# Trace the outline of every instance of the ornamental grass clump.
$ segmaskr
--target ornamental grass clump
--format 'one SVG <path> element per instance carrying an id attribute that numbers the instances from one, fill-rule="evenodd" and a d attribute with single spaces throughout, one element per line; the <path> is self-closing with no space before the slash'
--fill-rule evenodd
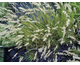
<path id="1" fill-rule="evenodd" d="M 80 33 L 79 32 L 80 28 L 79 30 L 79 14 L 78 14 L 80 9 L 79 5 L 80 5 L 79 3 L 74 3 L 70 2 L 72 3 L 61 2 L 57 3 L 59 2 L 54 2 L 54 6 L 56 7 L 52 7 L 51 8 L 50 3 L 44 2 L 39 3 L 41 2 L 36 3 L 33 2 L 29 3 L 33 6 L 34 5 L 36 6 L 33 8 L 27 8 L 27 9 L 20 7 L 19 8 L 21 12 L 21 14 L 24 13 L 26 14 L 20 16 L 16 16 L 11 10 L 4 8 L 0 7 L 1 9 L 0 11 L 1 15 L 0 13 L 1 18 L 0 19 L 2 23 L 0 23 L 0 29 L 1 27 L 0 31 L 1 35 L 0 33 L 0 39 L 3 46 L 7 46 L 8 47 L 13 46 L 17 46 L 17 48 L 19 48 L 23 47 L 29 50 L 26 52 L 25 53 L 25 58 L 27 57 L 26 54 L 29 54 L 29 58 L 32 60 L 35 60 L 36 58 L 37 61 L 42 58 L 42 59 L 46 59 L 47 58 L 52 54 L 54 55 L 53 61 L 57 61 L 57 50 L 58 50 L 60 45 L 67 44 L 65 45 L 72 44 L 76 41 L 77 41 L 79 45 L 80 44 L 79 37 Z M 38 56 L 38 52 L 42 52 L 41 56 L 40 57 Z M 21 56 L 20 61 L 23 60 L 23 56 Z M 34 50 L 32 53 L 32 49 L 33 51 L 34 49 L 38 50 L 35 52 Z M 13 58 L 18 54 L 19 53 L 16 53 Z M 3 24 L 4 21 L 7 24 Z M 13 4 L 13 8 L 15 8 L 14 6 Z M 4 11 L 4 12 L 2 11 L 3 9 Z M 6 14 L 4 13 L 5 11 L 6 13 Z M 70 50 L 71 49 L 67 50 L 70 51 Z M 26 4 L 25 6 L 27 7 Z"/>
<path id="2" fill-rule="evenodd" d="M 16 17 L 15 12 L 14 14 L 11 10 L 4 7 L 0 7 L 0 14 L 1 12 L 0 17 L 1 15 L 0 20 L 0 45 L 4 46 L 2 47 L 6 47 L 17 46 L 18 44 L 18 42 L 21 43 L 21 42 L 19 42 L 20 41 L 23 36 L 24 35 L 19 34 L 19 35 L 16 33 L 20 32 L 21 28 L 21 24 L 22 25 L 19 20 L 17 16 Z"/>
<path id="3" fill-rule="evenodd" d="M 69 38 L 72 37 L 74 39 L 75 39 L 74 36 L 74 28 L 75 30 L 74 24 L 75 20 L 74 22 L 74 15 L 73 17 L 74 11 L 72 11 L 71 7 L 67 7 L 66 4 L 61 3 L 57 4 L 59 3 L 55 3 L 56 10 L 55 8 L 55 10 L 51 9 L 53 10 L 46 10 L 44 7 L 44 5 L 42 9 L 39 7 L 39 9 L 38 7 L 39 11 L 34 10 L 36 11 L 32 14 L 31 13 L 32 17 L 33 18 L 30 18 L 26 16 L 25 16 L 20 17 L 20 19 L 23 17 L 25 20 L 22 19 L 21 21 L 23 25 L 23 29 L 22 30 L 24 33 L 24 37 L 23 41 L 24 39 L 24 45 L 26 42 L 31 44 L 27 45 L 30 47 L 28 48 L 36 47 L 37 44 L 37 47 L 45 46 L 46 44 L 48 47 L 49 42 L 51 46 L 54 46 L 60 44 L 67 43 L 67 42 L 69 43 L 70 42 Z M 69 2 L 67 5 L 71 6 L 70 5 Z M 43 12 L 42 10 L 43 8 Z"/>
<path id="4" fill-rule="evenodd" d="M 45 3 L 49 5 L 49 7 L 48 8 L 44 7 L 41 3 L 36 3 L 35 5 L 39 6 L 38 7 L 37 9 L 30 9 L 24 10 L 24 12 L 26 11 L 30 11 L 30 13 L 27 14 L 32 16 L 30 17 L 29 17 L 25 15 L 26 16 L 22 16 L 21 15 L 20 20 L 23 25 L 22 31 L 24 32 L 23 35 L 24 33 L 23 43 L 25 47 L 26 45 L 28 49 L 41 48 L 45 48 L 47 45 L 47 49 L 49 49 L 53 48 L 53 52 L 54 51 L 53 53 L 57 50 L 59 46 L 59 45 L 66 44 L 73 44 L 76 40 L 77 42 L 80 41 L 76 38 L 80 38 L 78 36 L 78 34 L 74 34 L 77 32 L 75 30 L 77 29 L 76 20 L 76 16 L 77 18 L 76 14 L 77 14 L 75 10 L 76 10 L 76 7 L 75 6 L 78 6 L 74 3 L 65 3 L 67 2 L 63 3 L 65 2 L 61 3 L 63 2 L 56 3 L 58 2 L 54 2 L 55 9 L 53 8 L 47 3 Z M 32 10 L 34 12 L 31 12 Z M 73 4 L 74 6 L 72 6 Z M 55 47 L 55 51 L 54 50 Z"/>

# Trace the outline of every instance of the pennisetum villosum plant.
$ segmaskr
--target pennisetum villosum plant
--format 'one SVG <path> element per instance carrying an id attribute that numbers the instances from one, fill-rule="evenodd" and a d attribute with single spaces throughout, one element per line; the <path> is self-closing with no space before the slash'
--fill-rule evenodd
<path id="1" fill-rule="evenodd" d="M 10 10 L 2 7 L 0 7 L 1 8 L 0 11 L 0 15 L 1 17 L 0 20 L 4 22 L 5 20 L 6 22 L 6 24 L 4 24 L 0 23 L 0 39 L 3 46 L 7 46 L 8 47 L 13 46 L 17 46 L 18 48 L 25 47 L 30 50 L 28 51 L 30 52 L 26 52 L 25 55 L 28 53 L 30 54 L 30 58 L 31 60 L 36 59 L 37 61 L 39 60 L 38 56 L 38 52 L 42 52 L 43 48 L 44 50 L 40 58 L 46 59 L 48 57 L 53 53 L 56 56 L 52 59 L 55 61 L 58 61 L 56 60 L 57 56 L 56 57 L 57 52 L 55 52 L 59 49 L 59 45 L 66 44 L 73 44 L 76 40 L 78 43 L 79 44 L 80 43 L 78 35 L 80 35 L 79 32 L 79 24 L 76 23 L 79 23 L 79 13 L 78 15 L 80 8 L 79 6 L 80 4 L 75 2 L 76 3 L 70 2 L 53 2 L 55 7 L 55 8 L 51 6 L 51 3 L 45 2 L 31 2 L 29 3 L 33 6 L 34 5 L 36 6 L 33 8 L 28 8 L 28 9 L 21 7 L 19 7 L 20 11 L 18 12 L 22 11 L 22 13 L 20 14 L 25 13 L 24 15 L 21 15 L 18 17 Z M 32 52 L 33 49 L 37 49 L 39 51 L 37 52 Z M 18 11 L 15 7 L 13 4 L 13 8 L 15 8 L 17 12 Z M 76 28 L 78 32 L 78 34 L 74 34 L 76 33 Z M 6 13 L 2 12 L 3 9 Z M 23 57 L 21 57 L 20 60 L 21 61 Z M 3 15 L 4 16 L 1 16 L 1 13 Z M 25 5 L 24 3 L 25 7 L 28 7 Z M 52 50 L 52 51 L 50 50 L 51 48 Z"/>

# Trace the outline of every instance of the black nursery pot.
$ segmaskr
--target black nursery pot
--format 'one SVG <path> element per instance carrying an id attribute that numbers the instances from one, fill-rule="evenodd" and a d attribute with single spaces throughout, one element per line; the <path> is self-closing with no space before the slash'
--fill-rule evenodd
<path id="1" fill-rule="evenodd" d="M 18 49 L 14 47 L 5 47 L 4 50 L 4 62 L 19 62 L 19 56 L 25 55 L 24 54 L 27 50 L 22 48 Z M 13 56 L 17 53 L 18 53 L 15 57 Z M 9 50 L 12 49 L 9 53 L 8 49 Z M 23 49 L 23 50 L 22 51 L 22 49 Z M 14 58 L 13 59 L 13 57 L 14 57 Z M 24 61 L 24 60 L 23 59 L 23 61 Z"/>
<path id="2" fill-rule="evenodd" d="M 26 48 L 22 47 L 23 48 L 17 49 L 16 47 L 4 47 L 4 62 L 19 62 L 19 58 L 20 56 L 23 56 L 24 58 L 26 57 L 24 57 L 26 51 L 26 52 L 30 50 L 27 50 Z M 46 60 L 44 60 L 44 58 L 43 58 L 44 56 L 42 58 L 40 58 L 41 57 L 42 52 L 45 52 L 43 51 L 41 52 L 41 53 L 40 52 L 38 52 L 38 59 L 39 59 L 37 62 L 47 62 L 50 61 L 50 62 L 55 62 L 53 61 L 53 54 L 51 54 L 48 58 L 46 58 Z M 57 55 L 57 62 L 66 62 L 67 60 L 69 60 L 69 59 L 72 60 L 73 59 L 72 56 L 66 56 L 66 55 Z M 64 50 L 68 50 L 68 47 L 72 47 L 69 45 L 68 46 L 66 44 L 64 44 L 60 46 L 59 45 L 60 49 L 57 50 L 57 52 L 63 53 Z M 36 62 L 36 60 L 32 60 L 32 61 L 30 61 L 30 59 L 27 58 L 27 59 L 25 59 L 20 62 Z M 35 49 L 31 51 L 38 51 L 37 49 Z M 16 53 L 19 53 L 15 57 L 14 56 Z M 8 50 L 12 49 L 11 51 Z M 26 56 L 29 57 L 29 55 Z M 50 49 L 50 50 L 53 51 Z M 44 50 L 44 49 L 43 49 Z M 62 50 L 61 50 L 62 49 Z M 14 57 L 14 58 L 13 58 Z"/>

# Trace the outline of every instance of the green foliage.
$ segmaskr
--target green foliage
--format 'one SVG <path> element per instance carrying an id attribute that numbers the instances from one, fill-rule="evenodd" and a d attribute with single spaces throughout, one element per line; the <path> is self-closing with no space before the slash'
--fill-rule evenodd
<path id="1" fill-rule="evenodd" d="M 70 42 L 66 40 L 68 40 L 68 34 L 69 36 L 71 32 L 71 36 L 74 35 L 73 30 L 70 32 L 69 33 L 68 29 L 72 29 L 74 22 L 73 17 L 74 19 L 73 12 L 69 13 L 69 9 L 67 9 L 67 12 L 64 6 L 62 5 L 61 4 L 60 9 L 56 9 L 56 13 L 54 12 L 50 12 L 50 11 L 49 9 L 49 14 L 47 13 L 42 12 L 44 11 L 38 11 L 40 12 L 37 11 L 33 13 L 35 14 L 31 14 L 34 22 L 35 21 L 37 22 L 32 23 L 29 18 L 29 21 L 21 21 L 24 26 L 22 30 L 24 33 L 24 37 L 23 42 L 24 44 L 29 43 L 29 48 L 35 48 L 37 44 L 38 49 L 39 48 L 42 47 L 46 45 L 48 46 L 48 42 L 50 39 L 50 43 L 52 47 L 53 46 L 60 44 L 60 40 L 62 44 L 64 42 L 65 43 Z M 28 19 L 27 15 L 26 18 Z M 27 40 L 28 38 L 28 42 Z M 25 16 L 24 17 L 25 19 Z M 70 25 L 67 25 L 68 24 Z"/>
<path id="2" fill-rule="evenodd" d="M 20 18 L 21 22 L 22 23 L 24 27 L 23 26 L 22 30 L 24 33 L 23 44 L 29 48 L 27 49 L 39 48 L 47 46 L 47 47 L 52 48 L 56 46 L 56 45 L 67 44 L 68 44 L 74 41 L 78 41 L 78 39 L 76 37 L 77 33 L 75 36 L 75 30 L 76 28 L 74 24 L 75 22 L 74 18 L 75 20 L 76 18 L 76 14 L 73 6 L 70 5 L 73 5 L 73 3 L 61 3 L 63 4 L 59 3 L 60 4 L 56 3 L 55 4 L 56 7 L 54 12 L 53 12 L 49 10 L 47 11 L 50 13 L 48 13 L 44 10 L 43 12 L 40 8 L 39 10 L 41 11 L 35 11 L 35 12 L 31 14 L 31 18 L 30 19 L 26 16 L 23 16 L 23 17 L 25 20 L 21 20 L 21 16 Z M 29 20 L 26 20 L 27 18 Z M 34 23 L 32 22 L 33 20 L 34 22 Z M 68 4 L 69 6 L 67 6 Z M 25 45 L 26 44 L 28 45 Z"/>
<path id="3" fill-rule="evenodd" d="M 72 52 L 78 55 L 79 57 L 80 55 L 80 51 L 77 50 L 79 49 L 73 49 L 69 52 Z"/>
<path id="4" fill-rule="evenodd" d="M 0 7 L 8 7 L 9 6 L 9 2 L 0 2 Z"/>
<path id="5" fill-rule="evenodd" d="M 16 15 L 14 14 L 16 13 L 14 13 L 9 9 L 6 7 L 0 7 L 0 45 L 4 46 L 5 47 L 17 46 L 19 42 L 20 44 L 21 42 L 20 41 L 23 36 L 23 35 L 19 33 L 20 32 L 22 31 L 20 31 L 21 29 L 21 23 L 19 23 L 19 21 Z M 9 3 L 4 3 L 6 4 L 2 3 L 5 5 Z M 18 36 L 18 32 L 19 34 Z"/>
<path id="6" fill-rule="evenodd" d="M 0 2 L 0 17 L 5 16 L 7 12 L 5 9 L 6 8 L 10 9 L 8 8 L 9 6 L 9 2 Z M 2 12 L 2 13 L 1 14 L 1 12 Z"/>
<path id="7" fill-rule="evenodd" d="M 59 48 L 59 45 L 72 43 L 75 41 L 80 41 L 78 38 L 77 40 L 78 34 L 74 34 L 77 32 L 75 30 L 77 29 L 76 24 L 77 21 L 78 23 L 78 25 L 77 25 L 80 30 L 79 22 L 80 24 L 80 22 L 79 18 L 80 19 L 79 15 L 80 17 L 80 3 L 75 2 L 77 3 L 70 2 L 72 3 L 65 2 L 65 3 L 63 2 L 62 4 L 61 2 L 57 3 L 55 1 L 54 5 L 55 3 L 55 9 L 51 7 L 49 7 L 47 8 L 42 5 L 42 4 L 37 6 L 37 9 L 30 9 L 28 11 L 30 10 L 30 12 L 26 14 L 30 15 L 30 17 L 28 17 L 25 13 L 25 15 L 18 17 L 20 18 L 16 17 L 11 18 L 11 20 L 10 21 L 12 21 L 14 20 L 15 22 L 16 23 L 9 22 L 9 21 L 8 19 L 7 22 L 8 20 L 8 25 L 13 25 L 10 27 L 16 28 L 14 29 L 19 28 L 21 29 L 15 31 L 17 32 L 13 34 L 13 31 L 12 34 L 11 32 L 9 36 L 5 37 L 6 33 L 5 35 L 2 35 L 2 36 L 0 39 L 3 46 L 8 46 L 6 47 L 13 46 L 25 46 L 29 49 L 40 48 L 47 46 L 48 48 L 48 49 L 58 46 Z M 13 15 L 13 13 L 9 10 L 7 11 L 6 9 L 2 8 L 0 11 L 3 14 L 0 14 L 0 17 L 3 18 L 7 15 L 8 16 L 10 16 L 6 14 L 12 13 L 10 14 Z M 30 60 L 33 60 L 34 55 L 35 54 L 31 52 L 29 53 L 30 57 L 29 55 Z M 3 29 L 1 30 L 0 31 L 0 32 L 5 31 L 5 27 L 1 27 L 0 25 L 0 29 Z M 0 7 L 1 5 L 1 7 L 5 7 L 6 3 L 1 3 Z M 18 22 L 13 19 L 15 19 L 16 18 L 18 20 L 20 21 Z M 10 42 L 8 44 L 6 43 L 9 39 Z M 23 26 L 18 26 L 20 24 Z M 24 35 L 22 36 L 17 36 L 19 35 Z M 4 39 L 2 39 L 2 37 L 4 37 Z M 22 33 L 19 32 L 22 31 Z M 17 39 L 19 40 L 15 41 Z M 76 51 L 74 50 L 73 50 L 74 52 Z M 17 38 L 21 38 L 19 39 Z M 19 23 L 20 22 L 22 23 Z"/>
<path id="8" fill-rule="evenodd" d="M 0 48 L 0 62 L 3 62 L 4 58 L 3 55 L 4 57 L 4 52 L 3 48 Z"/>
<path id="9" fill-rule="evenodd" d="M 24 59 L 27 60 L 29 60 L 30 63 L 33 59 L 34 61 L 34 53 L 36 52 L 32 51 L 26 54 Z"/>

